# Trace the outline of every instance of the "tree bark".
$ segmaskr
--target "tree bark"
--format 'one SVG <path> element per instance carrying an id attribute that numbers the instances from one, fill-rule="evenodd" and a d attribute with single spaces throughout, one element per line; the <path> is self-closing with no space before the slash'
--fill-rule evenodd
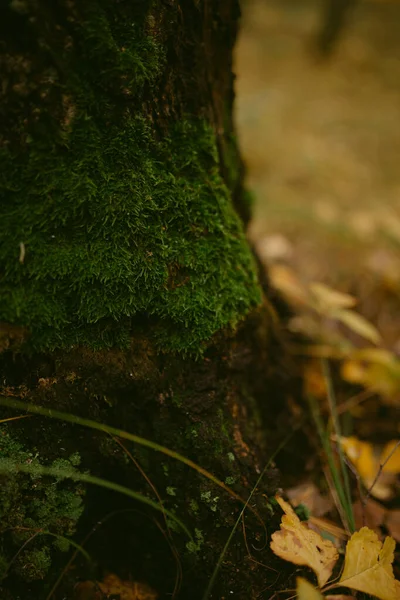
<path id="1" fill-rule="evenodd" d="M 30 0 L 12 1 L 2 5 L 0 19 L 2 84 L 0 114 L 1 196 L 0 213 L 1 242 L 0 331 L 2 394 L 118 427 L 179 452 L 213 474 L 246 499 L 265 463 L 291 425 L 284 406 L 293 385 L 283 332 L 270 290 L 258 280 L 257 267 L 243 232 L 250 211 L 242 185 L 243 171 L 234 133 L 232 55 L 239 14 L 238 0 Z M 162 517 L 130 499 L 89 485 L 84 499 L 85 511 L 79 521 L 77 541 L 108 515 L 86 544 L 98 564 L 97 579 L 107 570 L 134 581 L 146 581 L 163 596 L 174 591 L 177 552 L 184 576 L 174 597 L 200 599 L 240 509 L 240 503 L 194 470 L 152 450 L 110 438 L 107 434 L 37 416 L 4 424 L 1 460 L 40 460 L 44 466 L 79 454 L 80 469 L 131 488 L 174 512 L 194 534 L 191 543 L 182 531 L 173 531 L 173 549 Z M 64 557 L 39 534 L 24 548 L 25 538 L 9 535 L 23 526 L 31 535 L 43 530 L 65 536 L 74 531 L 79 514 L 59 510 L 59 495 L 54 501 L 56 519 L 39 517 L 26 506 L 49 506 L 49 488 L 26 485 L 27 475 L 4 476 L 9 496 L 0 500 L 3 515 L 1 567 L 22 547 L 3 581 L 3 597 L 44 598 L 57 578 Z M 212 597 L 254 598 L 269 581 L 265 571 L 249 560 L 241 534 L 236 534 L 223 563 Z M 261 518 L 270 517 L 263 494 L 273 494 L 278 482 L 270 469 L 256 496 Z M 68 572 L 54 597 L 70 597 L 77 579 L 89 576 L 78 560 L 79 570 Z M 264 532 L 255 516 L 248 516 L 251 542 L 261 545 Z M 63 488 L 76 499 L 82 489 Z"/>

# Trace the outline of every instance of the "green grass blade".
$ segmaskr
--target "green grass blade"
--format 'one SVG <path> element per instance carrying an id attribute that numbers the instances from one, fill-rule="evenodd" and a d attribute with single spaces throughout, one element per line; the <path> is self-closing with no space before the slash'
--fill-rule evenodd
<path id="1" fill-rule="evenodd" d="M 150 499 L 130 489 L 113 482 L 94 476 L 84 473 L 80 473 L 74 470 L 58 468 L 59 467 L 48 467 L 40 465 L 31 465 L 15 463 L 9 459 L 0 459 L 0 473 L 5 474 L 20 472 L 36 476 L 40 475 L 67 478 L 75 481 L 79 481 L 95 485 L 121 493 L 154 509 L 165 514 L 179 526 L 187 535 L 192 541 L 192 536 L 187 528 L 174 514 Z"/>
<path id="2" fill-rule="evenodd" d="M 346 514 L 350 531 L 352 534 L 355 530 L 355 525 L 352 504 L 351 490 L 349 477 L 347 467 L 341 442 L 341 432 L 340 421 L 338 417 L 336 397 L 334 390 L 328 362 L 324 359 L 322 359 L 322 364 L 323 372 L 327 387 L 328 400 L 335 433 L 338 439 L 337 445 L 342 478 L 344 485 L 345 504 L 344 507 Z"/>
<path id="3" fill-rule="evenodd" d="M 245 503 L 240 512 L 221 553 L 204 594 L 202 600 L 208 600 L 209 598 L 219 571 L 235 532 L 246 509 L 255 491 L 259 485 L 264 475 L 277 455 L 288 442 L 300 425 L 290 432 L 277 448 L 270 458 L 259 476 L 250 493 Z"/>
<path id="4" fill-rule="evenodd" d="M 68 422 L 100 431 L 128 440 L 161 453 L 177 460 L 195 470 L 221 488 L 244 505 L 244 499 L 234 492 L 224 483 L 211 473 L 193 461 L 180 454 L 161 445 L 126 431 L 71 414 L 20 401 L 13 398 L 0 395 L 0 405 L 25 411 L 47 417 Z"/>
<path id="5" fill-rule="evenodd" d="M 330 440 L 321 416 L 318 403 L 313 397 L 309 397 L 308 400 L 310 406 L 310 410 L 314 420 L 321 443 L 324 452 L 328 463 L 328 467 L 331 475 L 333 484 L 337 494 L 340 506 L 337 507 L 344 524 L 349 528 L 347 513 L 345 509 L 346 503 L 346 497 L 340 473 L 337 468 L 331 446 Z"/>

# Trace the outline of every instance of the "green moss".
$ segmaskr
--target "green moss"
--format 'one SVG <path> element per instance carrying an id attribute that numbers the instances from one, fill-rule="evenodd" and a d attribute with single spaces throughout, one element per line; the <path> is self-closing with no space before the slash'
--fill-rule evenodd
<path id="1" fill-rule="evenodd" d="M 203 123 L 176 125 L 171 139 L 156 143 L 149 128 L 141 118 L 126 122 L 123 130 L 110 128 L 102 131 L 91 122 L 80 122 L 70 140 L 68 152 L 51 152 L 51 148 L 39 146 L 22 160 L 5 151 L 0 159 L 6 171 L 8 194 L 0 209 L 2 240 L 0 259 L 4 272 L 0 294 L 0 320 L 29 326 L 32 333 L 31 342 L 35 349 L 66 347 L 81 343 L 97 346 L 128 343 L 131 318 L 139 314 L 154 317 L 154 335 L 161 348 L 181 350 L 195 349 L 222 327 L 235 324 L 260 298 L 253 262 L 227 191 L 219 176 L 213 134 Z M 26 254 L 24 265 L 18 261 L 18 240 L 25 244 Z"/>
<path id="2" fill-rule="evenodd" d="M 200 353 L 206 340 L 223 327 L 232 327 L 261 301 L 256 270 L 228 190 L 221 176 L 214 130 L 205 122 L 191 117 L 171 125 L 167 134 L 160 135 L 142 109 L 130 109 L 142 106 L 143 93 L 156 86 L 163 68 L 165 52 L 154 37 L 147 36 L 143 13 L 134 21 L 120 17 L 112 19 L 94 3 L 89 1 L 83 25 L 74 24 L 78 60 L 69 51 L 64 39 L 58 41 L 63 47 L 60 60 L 65 67 L 45 76 L 53 82 L 52 94 L 60 93 L 59 105 L 38 116 L 38 122 L 31 125 L 23 152 L 12 143 L 0 147 L 0 268 L 2 281 L 0 291 L 0 320 L 29 327 L 28 347 L 36 351 L 85 344 L 92 347 L 129 346 L 132 326 L 147 327 L 160 350 Z M 23 262 L 19 260 L 21 242 L 25 252 Z M 57 119 L 49 120 L 53 112 Z"/>
<path id="3" fill-rule="evenodd" d="M 65 481 L 65 470 L 74 470 L 80 459 L 76 452 L 70 459 L 57 459 L 50 465 L 61 472 L 59 477 L 44 477 L 37 474 L 34 469 L 42 464 L 42 460 L 36 455 L 25 450 L 22 445 L 9 434 L 6 427 L 2 426 L 0 433 L 0 465 L 2 469 L 0 493 L 0 514 L 1 530 L 0 565 L 4 577 L 11 557 L 21 548 L 16 561 L 12 561 L 12 571 L 29 581 L 43 578 L 51 565 L 52 554 L 57 550 L 65 551 L 69 549 L 68 541 L 63 537 L 73 535 L 78 521 L 82 513 L 84 489 L 81 484 Z M 29 475 L 16 472 L 12 465 L 30 464 L 32 471 Z M 52 536 L 45 536 L 48 531 Z M 38 532 L 43 534 L 34 536 Z M 26 542 L 26 547 L 22 547 Z"/>
<path id="4" fill-rule="evenodd" d="M 13 570 L 18 576 L 27 581 L 33 581 L 43 579 L 47 573 L 51 565 L 51 558 L 49 548 L 43 546 L 43 548 L 27 550 L 17 557 L 16 561 L 13 564 Z"/>

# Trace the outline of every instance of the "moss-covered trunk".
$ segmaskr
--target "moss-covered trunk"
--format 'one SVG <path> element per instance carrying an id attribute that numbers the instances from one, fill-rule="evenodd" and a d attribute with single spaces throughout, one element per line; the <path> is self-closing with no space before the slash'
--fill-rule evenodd
<path id="1" fill-rule="evenodd" d="M 13 0 L 2 4 L 0 21 L 1 39 L 0 161 L 1 177 L 0 226 L 0 334 L 2 395 L 99 421 L 131 432 L 176 451 L 210 471 L 237 494 L 246 499 L 271 451 L 275 450 L 289 423 L 284 411 L 290 371 L 272 301 L 258 281 L 256 265 L 245 239 L 244 224 L 250 215 L 242 187 L 242 169 L 232 125 L 233 82 L 232 53 L 239 13 L 238 0 Z M 106 569 L 133 581 L 147 581 L 163 596 L 175 590 L 175 598 L 200 598 L 241 507 L 241 502 L 193 469 L 168 456 L 104 433 L 37 416 L 1 424 L 0 466 L 3 485 L 0 495 L 1 533 L 0 560 L 3 598 L 46 598 L 66 560 L 67 538 L 78 528 L 77 541 L 92 533 L 85 545 L 99 568 L 91 575 L 77 557 L 53 597 L 72 597 L 72 587 L 80 577 L 101 579 Z M 241 527 L 225 557 L 212 598 L 249 598 L 269 583 L 266 572 L 248 558 Z M 159 503 L 185 523 L 194 538 L 190 540 L 171 519 L 125 495 L 61 478 L 67 468 L 69 473 L 85 472 L 121 484 Z M 272 493 L 278 484 L 269 471 L 258 493 L 260 516 L 268 516 L 264 494 Z M 262 546 L 264 532 L 250 511 L 248 541 Z M 40 466 L 51 466 L 54 476 L 40 474 Z M 32 474 L 19 473 L 19 465 L 32 467 Z M 2 408 L 2 419 L 17 413 Z M 182 565 L 183 583 L 175 578 Z"/>

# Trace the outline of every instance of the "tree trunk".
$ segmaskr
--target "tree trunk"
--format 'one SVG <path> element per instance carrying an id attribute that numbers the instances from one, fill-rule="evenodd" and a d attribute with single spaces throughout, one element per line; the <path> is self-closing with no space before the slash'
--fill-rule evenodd
<path id="1" fill-rule="evenodd" d="M 0 7 L 2 89 L 0 112 L 1 197 L 0 210 L 1 245 L 0 330 L 2 395 L 95 420 L 128 431 L 176 451 L 210 471 L 241 497 L 246 499 L 269 455 L 275 450 L 290 424 L 284 406 L 292 383 L 283 336 L 270 291 L 259 283 L 256 264 L 243 232 L 250 211 L 242 185 L 243 170 L 235 139 L 232 117 L 233 90 L 232 53 L 239 13 L 238 0 L 11 0 Z M 174 597 L 200 599 L 241 508 L 240 501 L 183 463 L 146 447 L 110 437 L 105 433 L 38 416 L 2 424 L 2 538 L 0 568 L 4 575 L 2 598 L 46 598 L 66 561 L 64 537 L 74 533 L 79 519 L 77 542 L 93 531 L 85 546 L 97 563 L 96 579 L 110 570 L 124 579 L 147 582 L 164 597 L 175 589 Z M 269 583 L 269 573 L 248 559 L 242 533 L 237 533 L 223 562 L 212 597 L 251 598 Z M 46 476 L 19 473 L 18 464 L 77 470 L 121 484 L 162 505 L 183 521 L 193 535 L 192 541 L 171 521 L 145 505 L 109 490 Z M 72 587 L 80 577 L 90 578 L 85 565 L 76 559 L 77 570 L 68 570 L 53 597 L 72 597 Z M 264 494 L 274 493 L 278 482 L 269 470 L 256 495 L 260 518 L 270 518 Z M 264 532 L 257 518 L 246 512 L 250 543 L 262 546 Z M 177 554 L 183 570 L 183 582 L 176 584 Z M 3 409 L 4 418 L 15 416 L 15 411 Z"/>

